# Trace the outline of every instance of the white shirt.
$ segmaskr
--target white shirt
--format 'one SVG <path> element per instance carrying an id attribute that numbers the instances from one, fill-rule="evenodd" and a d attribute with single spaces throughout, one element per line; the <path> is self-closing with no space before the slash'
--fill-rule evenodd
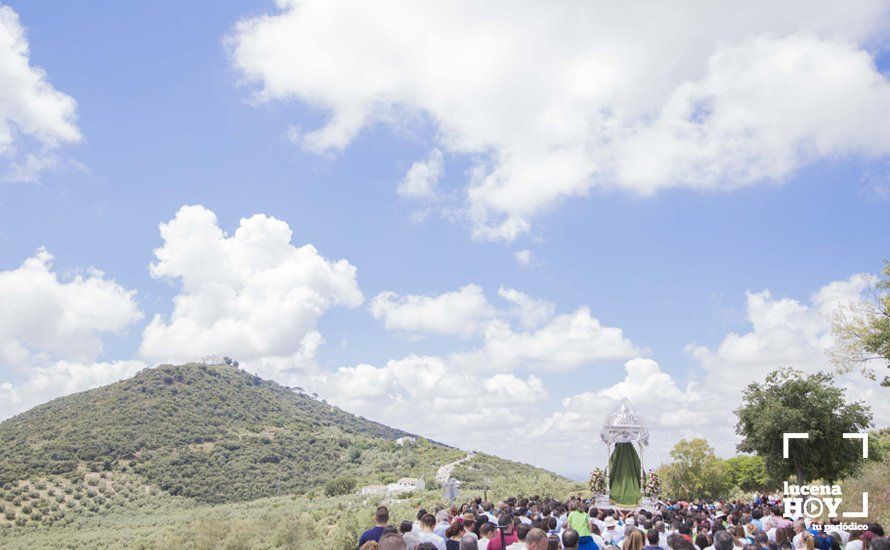
<path id="1" fill-rule="evenodd" d="M 488 545 L 490 539 L 484 538 L 484 537 L 479 539 L 478 544 L 478 549 L 481 550 L 487 550 Z"/>
<path id="2" fill-rule="evenodd" d="M 524 542 L 516 542 L 511 544 L 506 547 L 506 550 L 526 550 L 527 548 L 526 543 Z"/>
<path id="3" fill-rule="evenodd" d="M 844 550 L 862 550 L 862 542 L 859 538 L 854 540 L 850 540 L 850 541 L 844 548 Z"/>

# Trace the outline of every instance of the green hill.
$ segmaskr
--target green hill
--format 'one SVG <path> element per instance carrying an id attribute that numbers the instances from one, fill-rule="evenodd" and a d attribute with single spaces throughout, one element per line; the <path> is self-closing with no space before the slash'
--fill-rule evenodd
<path id="1" fill-rule="evenodd" d="M 314 498 L 356 494 L 360 485 L 391 482 L 400 477 L 421 477 L 432 488 L 437 467 L 466 456 L 466 452 L 352 415 L 298 389 L 287 388 L 228 365 L 189 364 L 145 369 L 131 379 L 55 400 L 0 423 L 0 534 L 26 529 L 61 528 L 74 522 L 81 528 L 88 517 L 129 517 L 143 510 L 209 510 L 218 505 L 232 505 L 270 497 Z M 502 490 L 519 490 L 521 480 L 545 480 L 562 489 L 572 487 L 569 481 L 542 470 L 484 455 L 478 455 L 476 472 L 471 461 L 460 466 L 468 481 L 493 475 Z M 418 437 L 414 443 L 398 445 L 396 439 L 405 436 Z"/>

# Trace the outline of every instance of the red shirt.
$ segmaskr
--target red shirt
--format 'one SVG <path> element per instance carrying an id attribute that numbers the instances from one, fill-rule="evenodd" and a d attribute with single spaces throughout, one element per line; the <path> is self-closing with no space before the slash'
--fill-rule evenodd
<path id="1" fill-rule="evenodd" d="M 496 530 L 493 537 L 489 541 L 488 550 L 503 550 L 501 544 L 500 531 Z M 514 532 L 508 534 L 504 533 L 504 539 L 505 545 L 509 545 L 513 543 L 518 542 L 518 537 L 514 530 Z"/>

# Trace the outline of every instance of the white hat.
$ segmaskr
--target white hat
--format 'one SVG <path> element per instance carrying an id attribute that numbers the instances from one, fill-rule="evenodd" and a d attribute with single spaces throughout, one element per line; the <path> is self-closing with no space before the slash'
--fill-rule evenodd
<path id="1" fill-rule="evenodd" d="M 610 516 L 609 516 L 604 519 L 604 524 L 607 528 L 616 526 L 618 522 L 616 521 L 614 517 Z"/>

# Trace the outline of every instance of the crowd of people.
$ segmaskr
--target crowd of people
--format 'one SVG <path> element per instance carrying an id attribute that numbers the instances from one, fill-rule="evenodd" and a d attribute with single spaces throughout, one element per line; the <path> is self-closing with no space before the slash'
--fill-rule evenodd
<path id="1" fill-rule="evenodd" d="M 479 498 L 450 509 L 418 510 L 414 519 L 392 524 L 388 508 L 381 506 L 376 511 L 375 526 L 363 533 L 358 544 L 359 550 L 890 550 L 890 541 L 879 524 L 869 522 L 865 530 L 849 531 L 835 518 L 828 520 L 786 518 L 780 502 L 758 496 L 752 502 L 661 502 L 652 510 L 597 509 L 590 501 L 575 497 L 564 502 L 535 496 L 528 498 L 511 498 L 498 503 L 486 502 Z"/>

